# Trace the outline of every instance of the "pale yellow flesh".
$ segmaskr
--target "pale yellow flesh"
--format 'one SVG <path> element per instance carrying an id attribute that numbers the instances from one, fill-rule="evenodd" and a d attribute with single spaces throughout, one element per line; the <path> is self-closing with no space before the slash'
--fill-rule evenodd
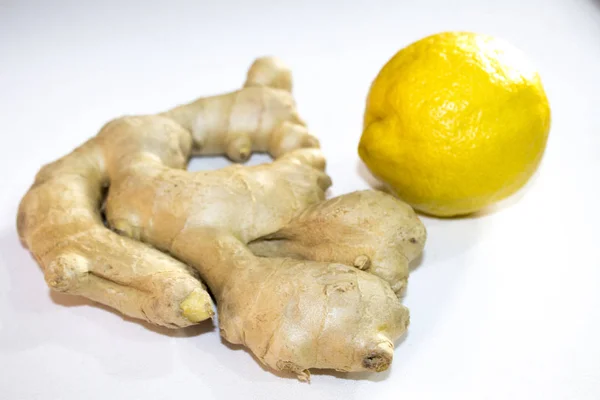
<path id="1" fill-rule="evenodd" d="M 264 364 L 279 370 L 290 370 L 307 380 L 309 368 L 330 368 L 347 371 L 384 370 L 393 357 L 393 342 L 407 328 L 408 312 L 395 297 L 406 281 L 407 263 L 421 251 L 425 238 L 425 229 L 409 207 L 388 195 L 375 192 L 359 192 L 323 202 L 330 180 L 323 171 L 325 164 L 316 139 L 309 134 L 294 109 L 289 71 L 272 58 L 258 59 L 249 72 L 245 88 L 231 94 L 204 98 L 158 115 L 119 118 L 105 125 L 98 135 L 72 153 L 43 168 L 20 205 L 18 221 L 20 237 L 42 267 L 49 285 L 57 290 L 82 295 L 115 308 L 128 315 L 169 327 L 187 326 L 212 316 L 212 301 L 195 274 L 197 269 L 217 299 L 221 332 L 229 342 L 245 344 Z M 254 151 L 267 151 L 278 159 L 272 163 L 253 167 L 232 166 L 216 171 L 191 173 L 184 170 L 190 154 L 226 154 L 234 160 L 244 160 Z M 104 227 L 100 212 L 104 188 L 109 187 L 105 208 L 107 221 L 120 235 Z M 324 244 L 309 251 L 318 231 Z M 247 242 L 255 252 L 274 258 L 257 257 L 246 247 Z M 343 210 L 348 218 L 337 218 L 337 210 Z"/>

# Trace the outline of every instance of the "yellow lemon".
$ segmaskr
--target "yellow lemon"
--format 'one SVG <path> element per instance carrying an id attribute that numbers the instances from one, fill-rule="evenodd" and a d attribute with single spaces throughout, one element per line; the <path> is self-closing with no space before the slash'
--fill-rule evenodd
<path id="1" fill-rule="evenodd" d="M 451 216 L 472 213 L 512 194 L 525 184 L 538 167 L 544 152 L 550 126 L 550 108 L 537 71 L 527 62 L 522 53 L 503 41 L 485 35 L 463 32 L 449 32 L 434 35 L 416 42 L 398 52 L 382 69 L 372 85 L 368 97 L 359 152 L 362 159 L 372 172 L 391 187 L 397 195 L 422 212 L 438 216 Z"/>

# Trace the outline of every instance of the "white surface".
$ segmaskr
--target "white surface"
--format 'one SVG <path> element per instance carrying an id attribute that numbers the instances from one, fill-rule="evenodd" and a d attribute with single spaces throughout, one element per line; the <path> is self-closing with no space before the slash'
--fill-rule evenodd
<path id="1" fill-rule="evenodd" d="M 0 399 L 238 399 L 559 399 L 596 400 L 600 398 L 600 263 L 598 253 L 600 146 L 600 1 L 596 0 L 412 1 L 265 2 L 259 1 L 122 4 L 118 2 L 40 2 L 0 0 L 0 116 L 1 124 L 0 169 L 3 181 L 0 197 Z M 302 115 L 322 141 L 334 182 L 332 195 L 369 187 L 356 154 L 366 91 L 382 64 L 400 48 L 433 32 L 458 29 L 479 31 L 503 37 L 526 51 L 541 71 L 553 111 L 551 138 L 540 173 L 518 202 L 486 215 L 458 220 L 424 219 L 430 233 L 424 257 L 411 277 L 405 303 L 411 310 L 412 321 L 407 338 L 398 346 L 391 371 L 377 375 L 316 374 L 309 386 L 265 371 L 246 352 L 225 347 L 210 324 L 177 332 L 154 328 L 121 317 L 78 298 L 48 292 L 38 266 L 18 242 L 14 225 L 16 206 L 41 164 L 63 155 L 95 133 L 104 122 L 120 114 L 154 112 L 199 96 L 238 88 L 253 57 L 276 53 L 293 67 L 296 97 Z M 222 166 L 215 160 L 194 162 L 195 168 Z"/>

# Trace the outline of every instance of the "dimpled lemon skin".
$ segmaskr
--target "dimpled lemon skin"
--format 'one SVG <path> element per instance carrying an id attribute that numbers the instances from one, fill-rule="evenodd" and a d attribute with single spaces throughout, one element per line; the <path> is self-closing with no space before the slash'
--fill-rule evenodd
<path id="1" fill-rule="evenodd" d="M 359 146 L 359 155 L 374 175 L 389 185 L 396 194 L 421 212 L 442 217 L 462 215 L 472 213 L 512 194 L 524 185 L 536 170 L 543 156 L 550 126 L 550 108 L 538 74 L 519 51 L 504 42 L 489 36 L 465 32 L 448 32 L 427 37 L 401 50 L 385 65 L 371 86 L 365 113 L 364 129 Z"/>

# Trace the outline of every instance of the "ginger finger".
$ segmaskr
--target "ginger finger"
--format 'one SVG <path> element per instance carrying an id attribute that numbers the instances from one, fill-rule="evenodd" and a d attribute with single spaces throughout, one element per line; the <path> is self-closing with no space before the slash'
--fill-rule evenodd
<path id="1" fill-rule="evenodd" d="M 150 243 L 167 252 L 172 241 L 186 229 L 198 227 L 211 227 L 227 230 L 246 243 L 279 229 L 305 208 L 324 199 L 326 190 L 331 184 L 330 178 L 322 171 L 311 166 L 323 166 L 324 162 L 318 149 L 300 149 L 272 163 L 250 167 L 234 165 L 215 171 L 188 172 L 167 167 L 154 157 L 144 157 L 145 149 L 142 145 L 137 153 L 128 148 L 128 158 L 119 152 L 120 144 L 110 150 L 115 159 L 129 162 L 128 167 L 115 167 L 110 190 L 106 200 L 106 214 L 109 224 L 122 234 Z M 130 129 L 131 122 L 129 117 L 114 122 L 115 132 L 109 134 L 124 138 L 136 131 Z M 135 126 L 156 126 L 155 117 L 136 117 Z M 173 126 L 165 135 L 176 131 Z M 162 133 L 154 131 L 156 139 Z M 101 136 L 108 137 L 108 132 L 102 132 Z"/>
<path id="2" fill-rule="evenodd" d="M 127 316 L 145 320 L 154 324 L 172 328 L 185 327 L 212 317 L 214 313 L 209 295 L 193 274 L 181 268 L 181 263 L 176 262 L 171 265 L 165 261 L 159 266 L 164 269 L 159 273 L 141 276 L 136 272 L 134 283 L 120 283 L 122 276 L 120 272 L 125 269 L 121 263 L 128 260 L 124 259 L 122 253 L 113 254 L 102 261 L 115 261 L 111 266 L 112 271 L 104 274 L 95 271 L 99 269 L 106 269 L 107 264 L 99 262 L 90 262 L 90 258 L 78 254 L 85 253 L 80 246 L 96 245 L 95 241 L 86 243 L 76 243 L 69 251 L 52 254 L 43 258 L 42 264 L 46 265 L 45 277 L 49 287 L 54 290 L 68 294 L 82 296 L 115 309 Z M 156 261 L 152 259 L 152 265 L 145 261 L 132 264 L 137 267 L 156 266 Z M 133 241 L 128 241 L 127 246 L 140 243 Z M 162 253 L 155 251 L 157 257 L 165 257 Z"/>
<path id="3" fill-rule="evenodd" d="M 311 368 L 325 368 L 343 371 L 381 371 L 388 368 L 393 358 L 393 343 L 405 330 L 409 321 L 408 309 L 402 306 L 388 285 L 378 277 L 344 265 L 285 259 L 256 257 L 240 242 L 231 235 L 210 229 L 198 228 L 179 235 L 171 247 L 172 254 L 196 266 L 214 294 L 218 305 L 219 325 L 222 336 L 230 342 L 247 346 L 261 362 L 276 370 L 293 372 L 302 380 L 309 380 Z"/>
<path id="4" fill-rule="evenodd" d="M 324 157 L 322 152 L 317 148 L 305 148 L 294 150 L 282 155 L 275 161 L 278 163 L 282 163 L 287 162 L 296 164 L 309 166 L 316 169 L 321 171 L 325 171 L 326 165 L 326 161 Z"/>
<path id="5" fill-rule="evenodd" d="M 283 90 L 291 93 L 292 89 L 292 85 L 291 70 L 282 61 L 275 57 L 262 57 L 255 60 L 249 69 L 247 74 L 247 78 L 244 87 L 264 87 L 264 86 Z"/>
<path id="6" fill-rule="evenodd" d="M 257 60 L 250 69 L 248 79 L 243 89 L 222 95 L 200 98 L 193 102 L 174 108 L 160 115 L 175 121 L 191 133 L 193 141 L 192 155 L 218 155 L 225 154 L 234 161 L 245 161 L 252 152 L 267 152 L 275 158 L 294 149 L 309 147 L 319 147 L 319 141 L 307 131 L 302 120 L 298 115 L 295 102 L 291 94 L 291 75 L 288 69 L 272 58 L 263 58 Z"/>
<path id="7" fill-rule="evenodd" d="M 233 161 L 238 162 L 242 162 L 248 159 L 252 152 L 252 142 L 250 136 L 246 133 L 234 133 L 227 136 L 226 143 L 226 156 Z"/>
<path id="8" fill-rule="evenodd" d="M 305 126 L 284 121 L 272 133 L 269 143 L 268 152 L 275 158 L 277 158 L 296 149 L 305 148 L 317 148 L 321 146 L 318 139 L 309 133 Z"/>
<path id="9" fill-rule="evenodd" d="M 409 270 L 409 263 L 421 253 L 426 239 L 426 229 L 411 207 L 394 197 L 380 191 L 361 191 L 340 196 L 308 207 L 288 224 L 277 232 L 255 240 L 248 244 L 254 254 L 266 257 L 291 257 L 310 260 L 343 263 L 372 273 L 386 280 L 399 296 L 406 286 Z"/>
<path id="10" fill-rule="evenodd" d="M 46 280 L 51 289 L 67 293 L 80 295 L 112 307 L 129 316 L 146 320 L 155 324 L 173 327 L 187 326 L 212 316 L 212 303 L 210 297 L 189 267 L 141 243 L 121 237 L 105 228 L 99 211 L 107 178 L 102 154 L 97 140 L 92 140 L 72 153 L 53 163 L 46 166 L 40 171 L 34 184 L 20 204 L 17 222 L 20 238 L 33 255 L 44 271 Z M 187 305 L 187 313 L 182 309 L 182 305 Z"/>

